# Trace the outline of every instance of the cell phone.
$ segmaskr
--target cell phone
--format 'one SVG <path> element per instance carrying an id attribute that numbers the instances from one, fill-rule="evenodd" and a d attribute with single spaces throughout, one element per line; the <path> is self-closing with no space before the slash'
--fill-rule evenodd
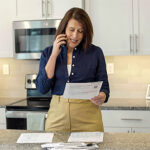
<path id="1" fill-rule="evenodd" d="M 67 44 L 63 44 L 59 46 L 62 48 L 66 46 L 66 45 Z"/>
<path id="2" fill-rule="evenodd" d="M 63 44 L 59 46 L 62 47 L 62 48 L 66 46 L 66 44 Z M 65 31 L 63 31 L 62 34 L 65 34 Z M 65 42 L 67 42 L 66 39 Z"/>

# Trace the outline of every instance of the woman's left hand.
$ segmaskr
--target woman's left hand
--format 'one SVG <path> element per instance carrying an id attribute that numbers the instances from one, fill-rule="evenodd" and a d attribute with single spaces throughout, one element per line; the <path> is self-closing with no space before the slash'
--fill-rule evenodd
<path id="1" fill-rule="evenodd" d="M 93 102 L 94 104 L 99 106 L 103 104 L 106 98 L 106 94 L 104 92 L 100 92 L 98 96 L 93 97 L 91 100 L 92 104 Z"/>

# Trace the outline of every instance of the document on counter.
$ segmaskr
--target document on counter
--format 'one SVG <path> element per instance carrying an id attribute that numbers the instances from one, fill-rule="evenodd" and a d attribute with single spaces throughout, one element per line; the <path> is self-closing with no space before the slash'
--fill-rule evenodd
<path id="1" fill-rule="evenodd" d="M 72 132 L 68 140 L 68 142 L 95 142 L 96 143 L 103 142 L 103 140 L 104 132 Z"/>
<path id="2" fill-rule="evenodd" d="M 89 99 L 93 98 L 93 97 L 98 95 L 101 88 L 103 82 L 101 81 L 97 81 L 99 82 L 95 82 L 81 83 L 66 83 L 66 84 L 63 96 L 64 98 L 77 99 Z"/>
<path id="3" fill-rule="evenodd" d="M 39 143 L 52 142 L 52 141 L 54 134 L 55 133 L 22 133 L 18 139 L 16 143 Z"/>
<path id="4" fill-rule="evenodd" d="M 43 150 L 98 150 L 99 148 L 97 144 L 95 143 L 80 143 L 82 142 L 76 143 L 65 143 L 61 142 L 63 143 L 52 143 L 42 144 L 41 146 Z"/>

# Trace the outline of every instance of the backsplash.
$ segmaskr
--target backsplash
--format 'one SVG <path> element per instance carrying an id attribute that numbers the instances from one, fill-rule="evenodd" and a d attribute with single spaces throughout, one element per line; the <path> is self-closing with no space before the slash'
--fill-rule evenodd
<path id="1" fill-rule="evenodd" d="M 114 65 L 114 74 L 108 74 L 109 79 L 111 94 L 110 92 L 110 97 L 113 98 L 142 98 L 144 99 L 146 94 L 147 86 L 150 82 L 150 56 L 107 56 L 106 59 L 106 63 L 113 63 Z M 38 71 L 39 65 L 39 61 L 37 60 L 17 60 L 10 58 L 6 59 L 1 57 L 0 62 L 0 97 L 26 97 L 25 82 L 25 76 L 26 74 L 30 74 L 37 73 Z M 9 64 L 9 75 L 3 75 L 2 68 L 3 64 Z"/>
<path id="2" fill-rule="evenodd" d="M 147 86 L 150 82 L 150 56 L 109 56 L 111 57 L 106 57 L 106 62 L 109 63 L 114 63 L 114 74 L 110 74 L 109 77 L 110 87 L 111 93 L 111 97 L 114 98 L 140 98 L 145 99 L 146 94 Z"/>
<path id="3" fill-rule="evenodd" d="M 30 74 L 37 73 L 38 72 L 39 62 L 38 60 L 16 60 L 12 58 L 4 59 L 6 58 L 1 58 L 0 61 L 0 97 L 26 97 L 25 82 L 25 76 L 26 74 Z M 3 64 L 9 64 L 9 75 L 3 75 L 2 68 L 3 68 Z"/>

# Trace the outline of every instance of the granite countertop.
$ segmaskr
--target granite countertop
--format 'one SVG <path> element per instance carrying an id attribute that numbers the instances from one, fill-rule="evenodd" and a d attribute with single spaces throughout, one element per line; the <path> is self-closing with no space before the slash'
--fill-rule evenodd
<path id="1" fill-rule="evenodd" d="M 140 99 L 133 99 L 117 98 L 112 98 L 114 99 L 109 99 L 109 101 L 101 106 L 101 109 L 104 110 L 150 110 L 150 100 Z"/>
<path id="2" fill-rule="evenodd" d="M 150 108 L 150 100 L 140 99 L 135 99 L 119 98 L 110 98 L 108 102 L 102 105 L 101 108 L 103 110 L 148 110 L 149 112 Z M 7 97 L 9 98 L 3 97 L 5 98 L 1 97 L 0 98 L 0 107 L 4 107 L 9 104 L 25 98 L 21 97 L 23 98 L 15 98 L 9 97 L 11 98 Z"/>
<path id="3" fill-rule="evenodd" d="M 21 98 L 19 97 L 0 97 L 0 107 L 4 107 L 9 104 L 17 101 L 22 99 L 26 99 L 22 97 Z"/>
<path id="4" fill-rule="evenodd" d="M 104 142 L 99 144 L 100 150 L 121 150 L 150 150 L 150 134 L 146 133 L 104 133 Z M 16 142 L 21 133 L 29 132 L 30 131 L 22 130 L 0 130 L 0 149 L 3 150 L 32 150 L 41 150 L 41 144 L 17 144 Z M 70 133 L 60 132 L 62 133 L 56 132 L 54 135 L 53 142 L 67 142 L 68 138 Z"/>

